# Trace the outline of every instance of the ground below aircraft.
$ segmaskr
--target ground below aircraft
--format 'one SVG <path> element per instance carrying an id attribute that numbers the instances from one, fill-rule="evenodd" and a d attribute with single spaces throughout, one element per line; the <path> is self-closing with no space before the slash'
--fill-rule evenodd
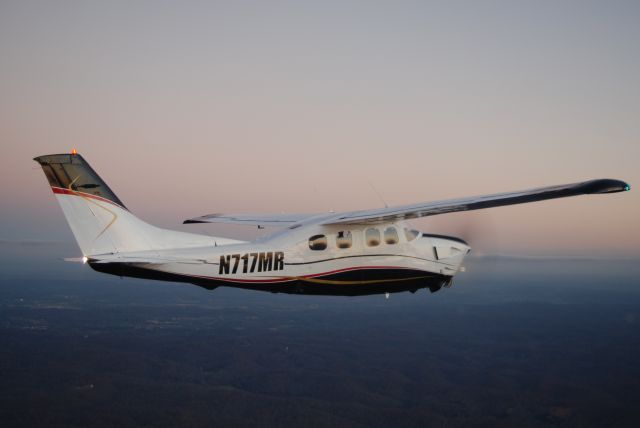
<path id="1" fill-rule="evenodd" d="M 360 295 L 409 291 L 428 288 L 433 292 L 451 284 L 453 278 L 462 268 L 464 258 L 470 250 L 468 243 L 459 238 L 418 232 L 405 222 L 411 219 L 454 212 L 480 209 L 580 195 L 613 193 L 630 190 L 630 186 L 621 180 L 600 179 L 521 191 L 368 210 L 333 213 L 250 215 L 211 214 L 187 220 L 183 223 L 218 223 L 281 227 L 278 232 L 250 242 L 162 229 L 142 221 L 129 211 L 122 202 L 76 150 L 69 154 L 44 155 L 33 159 L 40 164 L 61 207 L 83 255 L 82 260 L 97 271 L 122 276 L 191 283 L 210 289 L 220 285 L 275 292 L 328 295 Z"/>

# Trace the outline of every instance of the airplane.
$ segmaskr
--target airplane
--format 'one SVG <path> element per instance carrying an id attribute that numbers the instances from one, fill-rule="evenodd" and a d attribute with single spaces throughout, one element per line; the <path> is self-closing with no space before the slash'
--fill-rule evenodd
<path id="1" fill-rule="evenodd" d="M 75 149 L 71 153 L 44 155 L 33 159 L 40 164 L 57 199 L 83 255 L 82 261 L 96 271 L 120 276 L 188 283 L 211 289 L 221 286 L 285 293 L 352 296 L 412 291 L 427 288 L 432 292 L 451 286 L 454 275 L 463 270 L 462 262 L 470 250 L 469 244 L 460 238 L 420 232 L 406 222 L 416 218 L 587 194 L 605 194 L 631 190 L 627 182 L 611 179 L 597 179 L 577 183 L 457 199 L 347 212 L 254 215 L 248 214 L 211 214 L 185 220 L 184 224 L 213 223 L 280 227 L 278 231 L 250 242 L 158 228 L 141 220 L 132 213 Z"/>

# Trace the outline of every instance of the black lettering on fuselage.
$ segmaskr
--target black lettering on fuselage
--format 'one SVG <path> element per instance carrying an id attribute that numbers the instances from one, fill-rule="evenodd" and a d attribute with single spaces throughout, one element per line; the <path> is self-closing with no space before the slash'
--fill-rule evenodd
<path id="1" fill-rule="evenodd" d="M 284 252 L 278 251 L 279 252 L 275 252 L 274 269 L 275 270 L 283 270 L 284 268 Z"/>
<path id="2" fill-rule="evenodd" d="M 247 273 L 248 265 L 249 254 L 244 254 L 241 258 L 243 261 L 243 273 Z"/>
<path id="3" fill-rule="evenodd" d="M 242 273 L 255 272 L 257 267 L 257 272 L 263 272 L 280 270 L 284 270 L 284 252 L 280 251 L 273 252 L 250 253 L 240 254 L 224 255 L 220 255 L 219 274 L 234 274 L 238 273 L 239 268 L 242 264 Z M 251 262 L 249 266 L 249 258 L 251 258 Z M 233 258 L 233 266 L 230 265 Z"/>
<path id="4" fill-rule="evenodd" d="M 219 270 L 219 274 L 228 274 L 229 272 L 230 256 L 228 255 L 225 256 L 223 255 L 220 256 Z"/>
<path id="5" fill-rule="evenodd" d="M 266 271 L 270 271 L 273 270 L 273 252 L 261 252 L 260 254 L 259 252 L 259 257 L 258 272 Z"/>
<path id="6" fill-rule="evenodd" d="M 258 258 L 258 253 L 252 253 L 248 254 L 252 257 L 252 261 L 251 265 L 250 272 L 254 272 L 255 270 L 256 263 Z"/>
<path id="7" fill-rule="evenodd" d="M 234 265 L 232 271 L 232 272 L 234 275 L 237 271 L 240 259 L 240 255 L 239 254 L 235 254 L 231 256 L 234 260 Z"/>

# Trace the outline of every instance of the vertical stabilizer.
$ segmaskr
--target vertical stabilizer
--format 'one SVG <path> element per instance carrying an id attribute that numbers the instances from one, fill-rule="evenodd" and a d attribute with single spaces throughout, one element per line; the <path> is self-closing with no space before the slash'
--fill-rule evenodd
<path id="1" fill-rule="evenodd" d="M 161 229 L 144 222 L 132 214 L 109 187 L 82 157 L 74 151 L 72 154 L 58 154 L 41 156 L 34 158 L 41 166 L 61 207 L 79 246 L 85 256 L 112 253 L 206 246 L 214 244 L 212 238 L 207 236 Z"/>

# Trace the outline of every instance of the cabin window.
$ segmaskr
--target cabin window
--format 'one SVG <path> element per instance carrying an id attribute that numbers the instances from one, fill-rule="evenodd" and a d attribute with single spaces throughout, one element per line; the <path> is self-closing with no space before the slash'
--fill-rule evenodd
<path id="1" fill-rule="evenodd" d="M 405 228 L 404 231 L 407 241 L 411 241 L 418 237 L 420 234 L 420 232 L 414 229 L 409 229 Z"/>
<path id="2" fill-rule="evenodd" d="M 309 239 L 309 248 L 312 250 L 316 251 L 325 250 L 327 247 L 327 239 L 325 235 L 315 235 L 310 238 Z"/>
<path id="3" fill-rule="evenodd" d="M 338 248 L 342 249 L 346 249 L 351 247 L 352 245 L 352 235 L 350 231 L 339 231 L 337 234 L 336 240 L 336 244 Z"/>
<path id="4" fill-rule="evenodd" d="M 396 228 L 391 226 L 387 227 L 384 231 L 384 239 L 385 243 L 390 245 L 397 244 L 399 240 L 398 234 Z"/>
<path id="5" fill-rule="evenodd" d="M 378 246 L 380 243 L 380 232 L 378 229 L 374 228 L 370 228 L 365 231 L 365 239 L 367 246 L 374 247 L 374 246 Z"/>

